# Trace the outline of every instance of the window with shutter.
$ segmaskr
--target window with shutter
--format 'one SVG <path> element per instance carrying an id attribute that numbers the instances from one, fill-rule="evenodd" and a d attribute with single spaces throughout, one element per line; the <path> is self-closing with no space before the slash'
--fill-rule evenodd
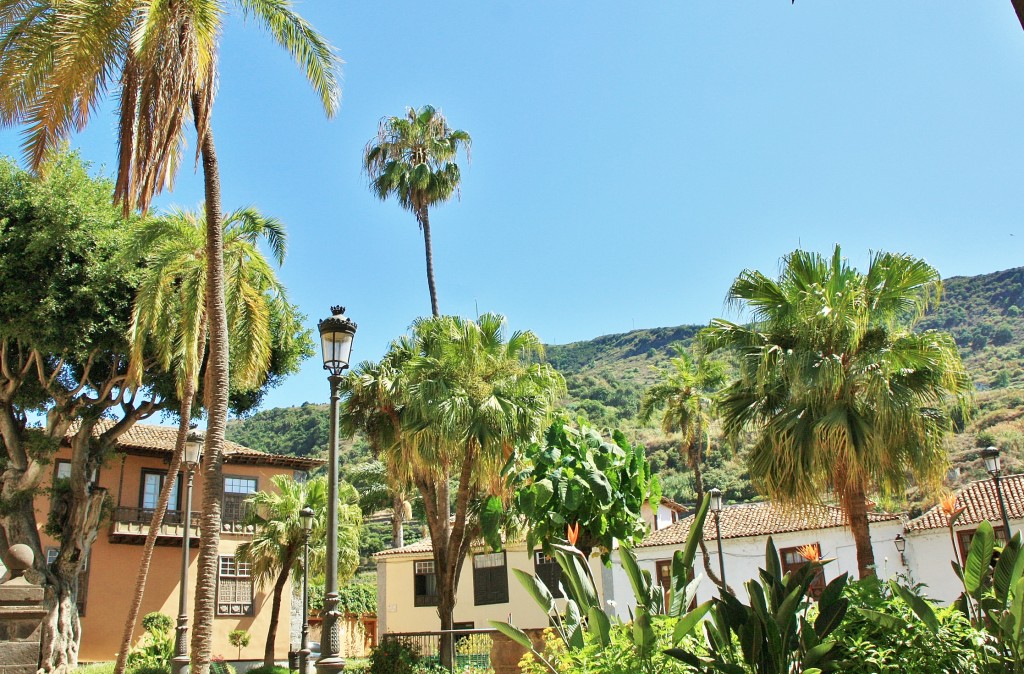
<path id="1" fill-rule="evenodd" d="M 562 569 L 554 558 L 540 551 L 534 552 L 534 571 L 536 576 L 540 578 L 554 598 L 561 598 L 564 596 L 560 588 L 560 584 L 562 577 Z"/>
<path id="2" fill-rule="evenodd" d="M 225 476 L 222 515 L 222 522 L 226 524 L 239 524 L 245 519 L 245 501 L 249 495 L 257 491 L 257 478 L 252 478 L 233 476 Z"/>
<path id="3" fill-rule="evenodd" d="M 253 615 L 253 589 L 250 564 L 238 561 L 234 556 L 220 556 L 219 563 L 217 614 L 245 616 Z"/>
<path id="4" fill-rule="evenodd" d="M 434 560 L 414 561 L 414 606 L 437 606 L 439 602 L 439 598 L 434 564 Z"/>
<path id="5" fill-rule="evenodd" d="M 474 590 L 475 605 L 483 605 L 503 603 L 508 603 L 508 578 L 504 551 L 496 553 L 478 554 L 473 556 Z"/>

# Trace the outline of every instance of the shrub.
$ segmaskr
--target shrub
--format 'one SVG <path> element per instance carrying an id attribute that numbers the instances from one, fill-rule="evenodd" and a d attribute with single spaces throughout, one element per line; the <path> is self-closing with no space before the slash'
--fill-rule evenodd
<path id="1" fill-rule="evenodd" d="M 165 666 L 147 665 L 128 669 L 129 674 L 170 674 L 171 670 L 169 664 Z"/>
<path id="2" fill-rule="evenodd" d="M 246 630 L 237 629 L 229 632 L 227 641 L 238 649 L 238 659 L 241 660 L 241 649 L 248 646 L 252 638 Z"/>
<path id="3" fill-rule="evenodd" d="M 151 633 L 158 632 L 170 632 L 174 626 L 172 619 L 168 616 L 159 612 L 151 612 L 143 617 L 141 624 L 146 631 Z"/>
<path id="4" fill-rule="evenodd" d="M 415 644 L 408 639 L 398 638 L 385 638 L 373 650 L 370 656 L 368 674 L 418 674 L 421 659 Z"/>
<path id="5" fill-rule="evenodd" d="M 286 667 L 274 666 L 268 666 L 265 665 L 253 668 L 246 671 L 246 674 L 290 674 L 290 670 Z"/>
<path id="6" fill-rule="evenodd" d="M 126 664 L 127 668 L 133 672 L 148 669 L 165 670 L 169 672 L 174 647 L 172 631 L 173 623 L 169 616 L 156 612 L 145 615 L 142 621 L 145 632 L 128 654 Z"/>
<path id="7" fill-rule="evenodd" d="M 215 655 L 211 658 L 210 669 L 210 674 L 237 674 L 235 668 L 225 661 L 224 657 L 219 655 Z"/>

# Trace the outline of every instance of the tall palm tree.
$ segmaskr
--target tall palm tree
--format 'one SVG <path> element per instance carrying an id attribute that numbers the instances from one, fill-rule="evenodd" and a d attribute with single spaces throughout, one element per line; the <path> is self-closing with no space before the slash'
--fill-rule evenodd
<path id="1" fill-rule="evenodd" d="M 378 460 L 355 465 L 345 478 L 356 488 L 360 495 L 360 507 L 365 516 L 369 516 L 375 512 L 387 510 L 391 511 L 392 529 L 392 548 L 404 547 L 404 522 L 412 517 L 412 504 L 410 499 L 413 488 L 409 480 L 397 480 L 392 476 L 399 472 L 394 465 L 390 468 Z"/>
<path id="2" fill-rule="evenodd" d="M 380 365 L 361 366 L 347 377 L 347 389 L 364 384 L 360 378 L 379 380 L 380 402 L 374 407 L 370 397 L 349 398 L 345 410 L 373 430 L 391 427 L 380 435 L 391 438 L 382 450 L 402 456 L 400 463 L 409 468 L 411 480 L 422 497 L 433 554 L 439 599 L 438 610 L 442 630 L 451 630 L 456 588 L 470 544 L 480 534 L 478 506 L 490 495 L 505 495 L 500 472 L 516 445 L 534 439 L 547 419 L 554 400 L 564 389 L 564 381 L 552 367 L 538 361 L 543 346 L 534 333 L 527 331 L 507 334 L 503 317 L 486 313 L 476 321 L 447 316 L 418 320 L 408 338 L 396 340 Z M 442 642 L 442 664 L 451 663 L 451 643 Z"/>
<path id="3" fill-rule="evenodd" d="M 428 104 L 417 110 L 408 107 L 405 117 L 385 117 L 380 122 L 377 138 L 369 142 L 365 149 L 363 166 L 370 180 L 371 191 L 383 201 L 394 194 L 403 208 L 413 213 L 424 236 L 427 278 L 433 316 L 439 316 L 437 294 L 434 276 L 429 211 L 433 206 L 447 201 L 458 192 L 461 175 L 456 159 L 460 148 L 464 150 L 468 162 L 472 139 L 466 131 L 450 129 L 445 116 Z"/>
<path id="4" fill-rule="evenodd" d="M 890 495 L 903 495 L 910 474 L 926 485 L 940 482 L 947 462 L 943 439 L 952 429 L 951 408 L 965 410 L 972 388 L 952 337 L 938 331 L 911 332 L 913 325 L 937 300 L 942 289 L 938 272 L 924 261 L 904 254 L 872 253 L 866 274 L 851 267 L 836 246 L 830 258 L 798 249 L 784 257 L 777 281 L 755 270 L 744 270 L 729 289 L 729 301 L 749 310 L 750 324 L 743 325 L 715 318 L 702 337 L 707 352 L 730 347 L 740 355 L 740 378 L 726 388 L 718 406 L 726 432 L 735 433 L 750 427 L 756 436 L 747 460 L 756 486 L 769 497 L 785 502 L 814 503 L 831 490 L 844 508 L 855 540 L 860 577 L 873 574 L 874 559 L 869 536 L 867 495 L 873 488 Z"/>
<path id="5" fill-rule="evenodd" d="M 303 576 L 302 559 L 304 536 L 299 512 L 308 505 L 315 513 L 313 529 L 310 533 L 310 575 L 316 577 L 324 574 L 326 550 L 327 481 L 324 475 L 302 483 L 282 474 L 270 478 L 276 491 L 260 491 L 251 495 L 246 501 L 246 522 L 254 527 L 253 538 L 238 547 L 238 558 L 251 564 L 253 579 L 258 589 L 273 584 L 272 606 L 264 657 L 264 666 L 273 667 L 275 659 L 275 644 L 279 621 L 283 592 L 290 575 L 299 584 Z M 361 518 L 357 493 L 351 485 L 342 482 L 339 486 L 339 539 L 338 543 L 340 580 L 345 581 L 353 574 L 359 563 L 358 547 Z"/>
<path id="6" fill-rule="evenodd" d="M 114 673 L 123 674 L 140 611 L 153 550 L 180 467 L 200 371 L 206 352 L 207 328 L 206 304 L 203 300 L 207 273 L 205 253 L 206 220 L 202 213 L 173 210 L 165 216 L 142 221 L 135 226 L 124 254 L 129 259 L 145 259 L 145 275 L 136 293 L 129 336 L 131 357 L 128 373 L 132 387 L 141 384 L 144 354 L 153 354 L 163 370 L 175 372 L 179 406 L 179 428 L 174 452 L 153 514 L 138 571 L 134 597 L 129 609 Z M 300 322 L 272 268 L 257 246 L 261 241 L 267 244 L 277 265 L 284 263 L 286 237 L 282 223 L 248 207 L 231 212 L 224 221 L 227 270 L 227 301 L 230 326 L 239 367 L 233 369 L 233 388 L 241 391 L 260 387 L 269 372 L 273 338 L 287 342 L 300 327 Z"/>
<path id="7" fill-rule="evenodd" d="M 660 411 L 661 428 L 665 434 L 680 433 L 682 453 L 694 475 L 695 502 L 700 503 L 705 493 L 702 473 L 706 449 L 710 443 L 709 431 L 714 412 L 714 397 L 725 384 L 725 371 L 722 362 L 700 357 L 694 358 L 681 346 L 675 345 L 676 356 L 670 360 L 671 369 L 661 374 L 660 381 L 646 391 L 641 402 L 640 419 L 646 424 Z M 700 537 L 699 542 L 706 572 L 713 582 L 720 585 L 721 581 L 713 571 L 704 541 Z"/>
<path id="8" fill-rule="evenodd" d="M 185 127 L 190 122 L 196 133 L 197 156 L 203 169 L 209 271 L 206 290 L 209 344 L 206 380 L 207 426 L 199 565 L 192 646 L 193 674 L 208 674 L 214 613 L 221 512 L 223 448 L 229 398 L 229 352 L 225 289 L 219 168 L 211 123 L 217 71 L 218 42 L 226 9 L 222 0 L 178 0 L 154 3 L 141 0 L 118 0 L 108 3 L 72 2 L 54 3 L 50 0 L 0 0 L 0 125 L 27 124 L 25 153 L 36 169 L 47 152 L 74 129 L 82 129 L 106 92 L 115 88 L 119 94 L 119 155 L 116 194 L 128 210 L 136 206 L 146 210 L 154 195 L 172 182 L 180 160 Z M 339 101 L 338 60 L 330 44 L 293 10 L 289 0 L 235 0 L 236 8 L 262 25 L 295 59 L 318 95 L 328 115 L 335 113 Z M 64 622 L 77 626 L 76 614 Z"/>

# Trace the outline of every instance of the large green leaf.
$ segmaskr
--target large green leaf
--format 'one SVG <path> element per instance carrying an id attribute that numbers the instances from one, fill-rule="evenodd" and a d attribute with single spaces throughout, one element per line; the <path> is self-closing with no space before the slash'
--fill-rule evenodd
<path id="1" fill-rule="evenodd" d="M 698 545 L 703 535 L 703 529 L 709 508 L 710 498 L 708 494 L 705 494 L 697 510 L 690 528 L 687 539 L 683 548 L 682 563 L 685 567 L 692 567 Z"/>
<path id="2" fill-rule="evenodd" d="M 986 521 L 982 521 L 973 535 L 964 570 L 964 582 L 966 591 L 973 596 L 977 596 L 990 565 L 994 546 L 994 533 L 992 525 Z"/>
<path id="3" fill-rule="evenodd" d="M 602 647 L 608 647 L 611 643 L 610 632 L 611 624 L 607 615 L 597 607 L 591 607 L 588 612 L 588 630 L 594 637 L 598 644 Z"/>
<path id="4" fill-rule="evenodd" d="M 1002 549 L 993 574 L 993 588 L 995 597 L 999 602 L 1001 608 L 1005 608 L 1011 588 L 1015 585 L 1024 573 L 1024 554 L 1021 554 L 1022 538 L 1019 530 Z"/>
<path id="5" fill-rule="evenodd" d="M 713 601 L 708 601 L 699 605 L 678 620 L 674 629 L 673 636 L 673 642 L 677 643 L 684 637 L 692 632 L 704 616 L 711 608 Z"/>
<path id="6" fill-rule="evenodd" d="M 933 608 L 927 601 L 904 586 L 892 579 L 889 584 L 895 594 L 899 595 L 901 598 L 927 627 L 932 633 L 937 634 L 940 629 L 939 621 Z"/>
<path id="7" fill-rule="evenodd" d="M 532 490 L 535 495 L 533 502 L 533 507 L 538 510 L 543 508 L 547 505 L 554 493 L 554 487 L 552 482 L 549 478 L 544 478 L 533 483 Z"/>
<path id="8" fill-rule="evenodd" d="M 498 621 L 489 620 L 490 625 L 521 646 L 529 651 L 533 651 L 533 645 L 529 637 L 523 632 L 510 624 Z"/>
<path id="9" fill-rule="evenodd" d="M 544 582 L 535 576 L 528 573 L 520 569 L 513 569 L 513 573 L 535 602 L 547 615 L 551 615 L 555 609 L 555 604 L 554 599 Z"/>

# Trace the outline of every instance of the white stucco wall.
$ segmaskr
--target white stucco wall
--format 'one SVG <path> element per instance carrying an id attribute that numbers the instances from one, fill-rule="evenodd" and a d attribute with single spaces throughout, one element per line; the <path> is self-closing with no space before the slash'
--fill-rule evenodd
<path id="1" fill-rule="evenodd" d="M 826 582 L 848 571 L 853 579 L 857 577 L 856 552 L 852 534 L 848 528 L 835 528 L 775 534 L 773 538 L 777 550 L 819 542 L 823 557 L 836 559 L 824 568 Z M 722 544 L 725 560 L 726 580 L 740 598 L 746 599 L 746 592 L 743 585 L 747 580 L 758 577 L 758 570 L 763 567 L 767 535 L 723 540 Z M 871 524 L 871 535 L 879 576 L 887 578 L 907 570 L 901 565 L 894 543 L 896 535 L 903 530 L 903 524 L 897 521 Z M 629 611 L 635 607 L 635 598 L 616 553 L 611 572 L 614 589 L 615 611 L 621 617 L 628 619 Z M 656 580 L 656 561 L 671 560 L 674 551 L 683 545 L 639 548 L 635 550 L 640 567 L 649 571 Z M 698 588 L 697 602 L 703 602 L 717 595 L 716 586 L 705 576 L 702 554 L 698 551 L 694 572 L 704 576 Z M 716 542 L 710 540 L 707 544 L 711 568 L 718 574 L 719 564 Z"/>

